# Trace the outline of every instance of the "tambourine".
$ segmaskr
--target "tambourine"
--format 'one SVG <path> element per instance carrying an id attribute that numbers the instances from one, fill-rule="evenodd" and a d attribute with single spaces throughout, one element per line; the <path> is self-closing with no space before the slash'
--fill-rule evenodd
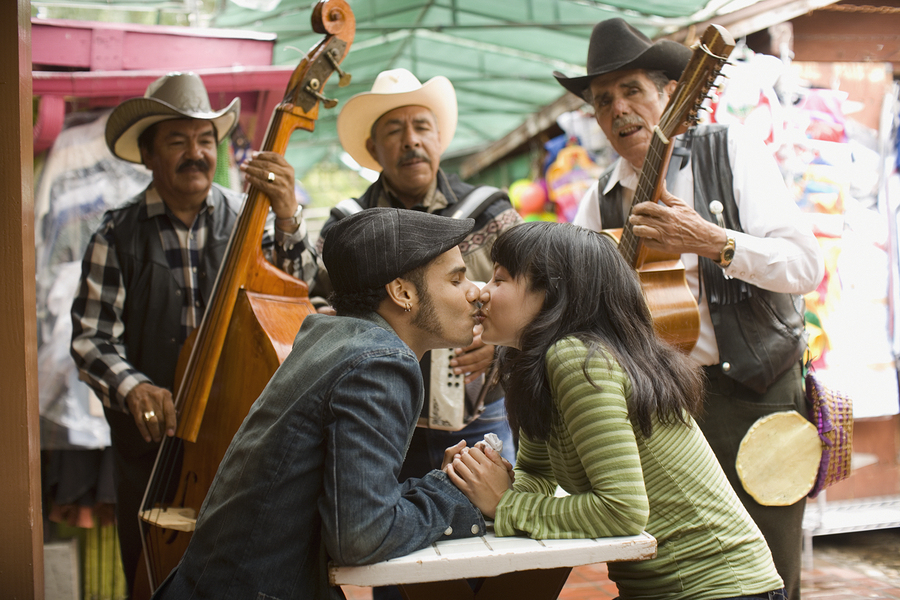
<path id="1" fill-rule="evenodd" d="M 807 495 L 815 483 L 822 454 L 822 445 L 816 427 L 796 411 L 787 411 L 768 415 L 757 420 L 748 431 L 740 445 L 736 461 L 736 470 L 744 488 L 758 503 L 767 506 L 783 506 L 792 505 Z"/>

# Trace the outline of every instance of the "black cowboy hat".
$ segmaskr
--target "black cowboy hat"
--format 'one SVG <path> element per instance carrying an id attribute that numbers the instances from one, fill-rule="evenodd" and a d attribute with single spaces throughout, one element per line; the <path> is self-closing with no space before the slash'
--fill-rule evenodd
<path id="1" fill-rule="evenodd" d="M 668 40 L 661 40 L 654 43 L 642 33 L 619 17 L 599 22 L 593 29 L 590 40 L 587 61 L 587 75 L 578 77 L 567 77 L 556 71 L 552 74 L 564 88 L 581 97 L 595 77 L 615 71 L 635 69 L 662 70 L 671 80 L 678 80 L 690 59 L 692 51 L 679 43 Z"/>

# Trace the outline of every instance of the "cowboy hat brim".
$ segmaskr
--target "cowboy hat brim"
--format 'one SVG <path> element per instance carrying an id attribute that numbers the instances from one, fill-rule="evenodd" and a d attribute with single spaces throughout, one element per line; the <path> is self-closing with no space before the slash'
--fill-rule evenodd
<path id="1" fill-rule="evenodd" d="M 456 95 L 452 84 L 446 77 L 438 76 L 431 78 L 419 88 L 408 92 L 390 93 L 368 92 L 359 93 L 348 100 L 337 119 L 337 132 L 342 147 L 360 166 L 379 172 L 383 169 L 366 148 L 366 141 L 370 136 L 372 126 L 382 115 L 402 106 L 422 106 L 431 110 L 435 116 L 441 140 L 441 153 L 445 152 L 454 137 L 458 118 Z"/>
<path id="2" fill-rule="evenodd" d="M 643 69 L 649 71 L 662 70 L 670 80 L 679 80 L 683 71 L 690 59 L 692 51 L 683 45 L 669 40 L 661 40 L 656 42 L 640 54 L 630 59 L 606 65 L 602 68 L 594 70 L 586 75 L 577 77 L 567 77 L 558 71 L 554 71 L 553 75 L 564 88 L 581 98 L 585 98 L 585 92 L 594 78 L 611 72 L 638 69 Z"/>
<path id="3" fill-rule="evenodd" d="M 151 125 L 165 120 L 184 119 L 199 119 L 212 121 L 217 133 L 217 141 L 221 142 L 233 129 L 238 121 L 240 109 L 240 99 L 236 98 L 222 110 L 210 112 L 181 110 L 163 101 L 153 98 L 142 97 L 127 100 L 116 107 L 110 115 L 106 129 L 106 141 L 111 153 L 124 160 L 139 164 L 143 163 L 138 145 L 138 138 Z"/>

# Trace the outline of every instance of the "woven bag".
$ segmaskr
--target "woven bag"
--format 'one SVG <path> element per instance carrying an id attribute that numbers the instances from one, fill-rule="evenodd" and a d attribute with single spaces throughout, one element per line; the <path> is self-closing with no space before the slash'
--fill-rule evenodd
<path id="1" fill-rule="evenodd" d="M 814 372 L 810 370 L 806 376 L 806 396 L 812 422 L 817 427 L 823 450 L 817 478 L 807 497 L 814 498 L 825 488 L 848 477 L 851 470 L 853 416 L 852 398 L 843 393 L 827 388 L 815 376 Z"/>

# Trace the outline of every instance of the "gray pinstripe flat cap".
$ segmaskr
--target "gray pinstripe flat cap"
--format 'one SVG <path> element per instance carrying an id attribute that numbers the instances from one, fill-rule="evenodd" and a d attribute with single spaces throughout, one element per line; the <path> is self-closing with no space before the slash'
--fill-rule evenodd
<path id="1" fill-rule="evenodd" d="M 382 286 L 416 268 L 425 264 L 459 244 L 474 228 L 474 219 L 456 219 L 408 209 L 384 208 L 372 208 L 358 212 L 339 221 L 329 228 L 324 238 L 323 260 L 336 293 L 354 293 Z"/>

